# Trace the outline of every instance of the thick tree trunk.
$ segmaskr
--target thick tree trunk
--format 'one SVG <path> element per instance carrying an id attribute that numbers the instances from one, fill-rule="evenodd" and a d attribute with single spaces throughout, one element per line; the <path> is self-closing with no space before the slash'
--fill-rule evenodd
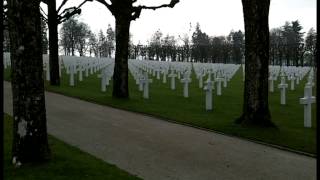
<path id="1" fill-rule="evenodd" d="M 52 85 L 59 86 L 60 84 L 59 69 L 59 65 L 58 46 L 58 30 L 57 32 L 58 24 L 56 6 L 56 0 L 48 0 L 48 17 L 49 37 L 49 57 L 50 77 L 50 84 Z"/>
<path id="2" fill-rule="evenodd" d="M 246 73 L 245 80 L 244 95 L 243 114 L 236 122 L 244 124 L 248 124 L 264 126 L 273 126 L 268 105 L 268 73 L 269 51 L 269 37 L 268 16 L 270 1 L 268 0 L 242 0 L 244 14 L 245 30 L 245 75 Z"/>
<path id="3" fill-rule="evenodd" d="M 129 96 L 128 83 L 128 52 L 129 32 L 130 24 L 131 20 L 130 19 L 120 15 L 115 17 L 116 21 L 116 48 L 115 63 L 113 79 L 113 97 L 122 98 L 128 98 Z"/>
<path id="4" fill-rule="evenodd" d="M 14 0 L 8 0 L 9 10 L 9 22 L 11 46 L 11 58 L 12 64 L 11 68 L 12 74 L 13 113 L 14 118 L 13 129 L 13 145 L 12 149 L 13 163 L 18 166 L 25 162 L 43 161 L 48 159 L 50 154 L 47 138 L 46 117 L 43 75 L 42 58 L 42 49 L 40 21 L 40 14 L 39 10 L 40 0 L 22 0 L 18 1 Z"/>

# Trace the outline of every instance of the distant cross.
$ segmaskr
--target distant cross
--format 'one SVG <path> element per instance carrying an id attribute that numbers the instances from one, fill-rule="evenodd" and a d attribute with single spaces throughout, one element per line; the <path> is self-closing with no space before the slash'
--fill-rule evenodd
<path id="1" fill-rule="evenodd" d="M 204 88 L 206 95 L 206 110 L 212 110 L 212 92 L 214 83 L 212 81 L 208 80 L 207 82 L 206 80 L 206 84 Z"/>
<path id="2" fill-rule="evenodd" d="M 189 74 L 187 72 L 184 74 L 184 78 L 182 79 L 181 80 L 182 83 L 184 83 L 183 94 L 185 98 L 189 97 L 188 92 L 188 85 L 191 81 L 190 77 L 189 79 Z"/>
<path id="3" fill-rule="evenodd" d="M 288 86 L 289 85 L 285 83 L 285 76 L 282 76 L 281 78 L 281 82 L 278 86 L 279 90 L 280 88 L 281 94 L 281 104 L 284 105 L 286 104 L 286 89 Z"/>
<path id="4" fill-rule="evenodd" d="M 172 73 L 167 76 L 171 78 L 171 89 L 174 90 L 175 90 L 175 78 L 177 77 L 176 73 L 175 75 L 173 71 L 170 72 Z"/>
<path id="5" fill-rule="evenodd" d="M 221 83 L 223 80 L 223 78 L 218 78 L 220 77 L 216 78 L 215 79 L 216 83 L 217 81 L 217 95 L 220 96 L 221 96 L 222 92 L 221 94 Z"/>

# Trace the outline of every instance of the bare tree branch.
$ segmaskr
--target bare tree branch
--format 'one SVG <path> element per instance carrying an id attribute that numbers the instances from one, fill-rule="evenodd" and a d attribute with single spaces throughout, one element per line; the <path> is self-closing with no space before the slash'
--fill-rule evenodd
<path id="1" fill-rule="evenodd" d="M 142 8 L 140 7 L 133 7 L 133 13 L 131 17 L 132 20 L 134 20 L 138 18 L 139 18 L 139 17 L 141 13 Z"/>
<path id="2" fill-rule="evenodd" d="M 76 14 L 80 14 L 81 13 L 81 9 L 74 7 L 69 8 L 65 9 L 62 13 L 58 15 L 58 22 L 59 24 L 65 21 L 71 17 Z"/>
<path id="3" fill-rule="evenodd" d="M 43 16 L 47 18 L 48 16 L 42 8 L 40 5 L 40 10 L 42 13 L 41 12 L 42 16 Z"/>
<path id="4" fill-rule="evenodd" d="M 63 0 L 63 1 L 59 7 L 57 11 L 58 14 L 59 12 L 63 6 L 67 3 L 68 0 Z"/>
<path id="5" fill-rule="evenodd" d="M 111 12 L 113 15 L 114 11 L 112 5 L 108 4 L 105 0 L 95 0 L 106 6 Z"/>
<path id="6" fill-rule="evenodd" d="M 159 6 L 137 6 L 143 9 L 150 9 L 155 10 L 161 8 L 168 7 L 172 8 L 180 1 L 178 0 L 170 0 L 172 1 L 168 4 L 164 4 Z"/>
<path id="7" fill-rule="evenodd" d="M 41 15 L 40 13 L 41 17 L 45 22 L 46 23 L 48 23 L 48 18 L 46 17 L 41 13 Z"/>

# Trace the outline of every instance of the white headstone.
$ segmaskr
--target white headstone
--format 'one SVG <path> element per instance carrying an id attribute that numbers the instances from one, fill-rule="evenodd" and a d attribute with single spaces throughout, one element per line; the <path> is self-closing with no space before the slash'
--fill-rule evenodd
<path id="1" fill-rule="evenodd" d="M 149 97 L 149 83 L 152 83 L 152 79 L 150 79 L 148 78 L 148 74 L 146 71 L 144 75 L 143 86 L 143 98 L 148 99 Z"/>
<path id="2" fill-rule="evenodd" d="M 281 102 L 279 102 L 283 105 L 287 104 L 286 103 L 286 89 L 288 86 L 289 85 L 285 83 L 285 76 L 282 76 L 281 78 L 281 82 L 278 86 L 279 90 L 280 88 L 281 98 Z"/>
<path id="3" fill-rule="evenodd" d="M 74 82 L 74 78 L 75 68 L 73 64 L 72 64 L 69 66 L 70 70 L 69 71 L 70 75 L 70 79 L 69 84 L 70 86 L 74 86 L 75 85 Z"/>
<path id="4" fill-rule="evenodd" d="M 205 86 L 204 89 L 206 93 L 206 110 L 212 110 L 212 98 L 213 82 L 211 81 L 207 81 Z"/>
<path id="5" fill-rule="evenodd" d="M 293 76 L 291 76 L 290 81 L 291 79 L 290 90 L 294 90 L 295 88 L 295 77 Z"/>
<path id="6" fill-rule="evenodd" d="M 300 104 L 303 104 L 304 106 L 304 127 L 311 127 L 312 125 L 311 110 L 311 106 L 313 102 L 314 104 L 316 99 L 313 95 L 312 97 L 312 86 L 306 85 L 304 89 L 304 97 L 302 98 L 300 98 Z"/>
<path id="7" fill-rule="evenodd" d="M 201 72 L 201 75 L 200 73 L 198 77 L 199 81 L 199 88 L 202 88 L 203 86 L 203 76 L 204 76 Z"/>
<path id="8" fill-rule="evenodd" d="M 221 83 L 223 80 L 223 78 L 215 78 L 215 79 L 217 83 L 217 95 L 220 96 L 221 96 L 222 92 L 221 94 Z"/>
<path id="9" fill-rule="evenodd" d="M 79 81 L 83 81 L 83 74 L 82 71 L 83 73 L 83 68 L 81 64 L 79 67 Z"/>
<path id="10" fill-rule="evenodd" d="M 163 73 L 163 83 L 166 83 L 168 81 L 166 79 L 167 73 L 165 70 Z"/>
<path id="11" fill-rule="evenodd" d="M 223 79 L 223 83 L 224 81 L 223 85 L 226 89 L 227 85 L 227 76 L 225 75 Z"/>
<path id="12" fill-rule="evenodd" d="M 171 89 L 174 90 L 175 90 L 175 77 L 177 77 L 177 75 L 172 72 L 170 72 L 172 73 L 167 76 L 171 78 Z"/>
<path id="13" fill-rule="evenodd" d="M 183 94 L 183 95 L 185 98 L 189 97 L 188 92 L 188 85 L 191 81 L 191 79 L 190 79 L 188 74 L 186 72 L 183 79 L 181 79 L 181 82 L 184 83 Z"/>
<path id="14" fill-rule="evenodd" d="M 274 80 L 276 80 L 275 76 L 271 75 L 269 78 L 269 88 L 270 92 L 274 92 Z"/>

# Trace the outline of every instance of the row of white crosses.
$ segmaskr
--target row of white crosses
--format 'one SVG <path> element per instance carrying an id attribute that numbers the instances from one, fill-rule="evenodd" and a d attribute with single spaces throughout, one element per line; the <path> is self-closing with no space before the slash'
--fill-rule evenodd
<path id="1" fill-rule="evenodd" d="M 183 95 L 185 98 L 189 97 L 189 83 L 191 82 L 191 78 L 190 78 L 192 67 L 190 63 L 174 62 L 167 62 L 151 61 L 129 60 L 129 69 L 135 80 L 137 85 L 139 86 L 139 90 L 144 92 L 144 98 L 148 97 L 146 90 L 148 93 L 148 85 L 152 82 L 146 74 L 150 74 L 156 78 L 156 79 L 160 80 L 161 74 L 162 72 L 162 82 L 167 84 L 167 75 L 170 80 L 170 88 L 175 91 L 176 87 L 176 78 L 181 79 L 180 82 L 183 83 Z"/>
<path id="2" fill-rule="evenodd" d="M 203 88 L 203 79 L 206 75 L 207 76 L 207 80 L 205 82 L 204 90 L 206 95 L 205 100 L 205 104 L 206 110 L 212 110 L 212 92 L 215 88 L 215 82 L 217 87 L 216 86 L 217 94 L 218 96 L 222 95 L 221 88 L 221 84 L 223 81 L 223 86 L 227 88 L 227 82 L 232 78 L 239 68 L 240 67 L 239 65 L 229 64 L 222 64 L 200 63 L 194 63 L 193 66 L 195 72 L 198 80 L 199 80 L 199 88 Z M 213 79 L 212 77 L 213 74 Z"/>
<path id="3" fill-rule="evenodd" d="M 290 77 L 291 83 L 291 90 L 294 89 L 292 84 L 294 84 L 294 79 L 293 81 L 294 74 L 296 78 L 297 79 L 301 80 L 309 71 L 309 74 L 307 78 L 307 83 L 305 84 L 304 91 L 304 97 L 300 99 L 300 104 L 304 105 L 304 127 L 312 127 L 311 106 L 314 102 L 315 104 L 316 97 L 312 96 L 312 87 L 314 86 L 313 79 L 314 75 L 314 71 L 313 68 L 308 67 L 298 68 L 294 67 L 293 69 L 291 66 L 291 69 L 287 68 L 285 68 L 280 72 L 281 76 L 281 82 L 278 87 L 281 89 L 281 97 L 280 103 L 285 106 L 286 102 L 285 89 L 288 88 L 288 84 L 285 83 L 285 76 L 286 78 L 285 72 L 287 73 L 287 77 Z M 298 85 L 298 80 L 297 83 Z"/>
<path id="4" fill-rule="evenodd" d="M 49 81 L 50 81 L 50 68 L 49 55 L 47 54 L 43 54 L 43 68 L 46 74 L 46 80 Z M 58 58 L 59 74 L 60 78 L 62 74 L 61 75 L 62 70 L 63 66 L 62 68 L 63 65 L 62 60 L 60 55 Z"/>
<path id="5" fill-rule="evenodd" d="M 69 85 L 71 86 L 75 86 L 75 80 L 74 76 L 78 74 L 79 74 L 79 81 L 83 81 L 83 72 L 85 72 L 85 76 L 88 77 L 89 75 L 89 71 L 90 69 L 90 74 L 96 73 L 97 72 L 111 63 L 112 60 L 109 58 L 98 58 L 86 57 L 66 56 L 60 56 L 63 61 L 64 66 L 66 70 L 66 73 L 69 74 Z"/>
<path id="6" fill-rule="evenodd" d="M 143 91 L 143 98 L 145 99 L 149 99 L 149 83 L 152 83 L 152 79 L 149 79 L 148 71 L 151 72 L 149 69 L 147 71 L 147 66 L 143 66 L 143 68 L 142 69 L 143 61 L 139 62 L 134 60 L 130 60 L 128 65 L 129 69 L 135 80 L 137 85 L 139 86 L 139 91 Z"/>
<path id="7" fill-rule="evenodd" d="M 288 84 L 286 83 L 286 79 L 290 80 L 290 88 L 291 90 L 295 90 L 295 81 L 296 79 L 296 83 L 299 84 L 299 81 L 307 74 L 310 69 L 310 67 L 291 67 L 281 66 L 283 67 L 277 66 L 269 66 L 269 90 L 270 92 L 274 92 L 274 81 L 276 81 L 279 74 L 280 74 L 280 79 L 281 81 L 278 87 L 280 90 L 280 104 L 285 105 L 286 103 L 286 89 L 288 88 Z"/>
<path id="8" fill-rule="evenodd" d="M 43 54 L 43 69 L 45 73 L 45 79 L 48 81 L 50 81 L 50 72 L 49 55 L 47 54 Z M 9 52 L 5 52 L 3 53 L 4 63 L 3 61 L 4 65 L 4 69 L 6 69 L 11 66 L 10 52 L 9 54 Z M 62 61 L 60 57 L 59 58 L 59 76 L 61 77 Z"/>

